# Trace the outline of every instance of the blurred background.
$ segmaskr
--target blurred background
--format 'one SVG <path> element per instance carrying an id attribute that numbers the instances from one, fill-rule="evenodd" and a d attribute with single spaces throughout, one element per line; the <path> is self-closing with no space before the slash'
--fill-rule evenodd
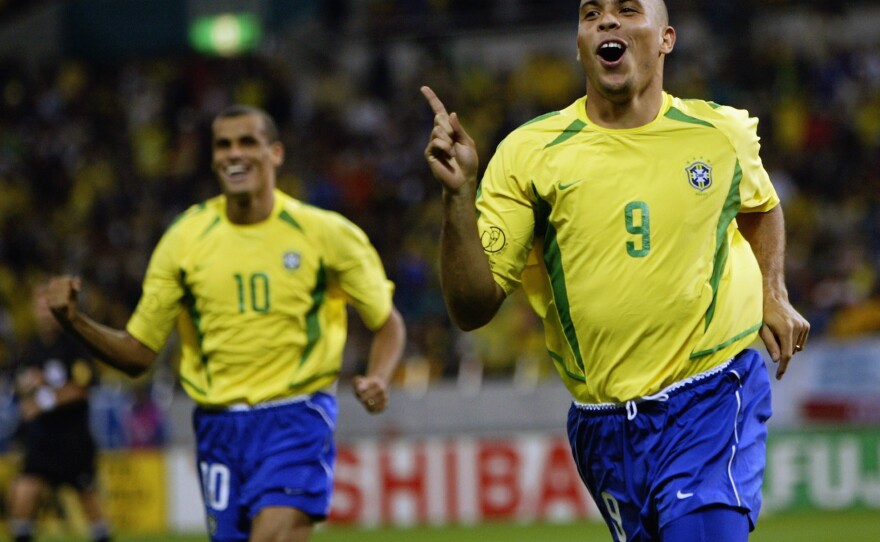
<path id="1" fill-rule="evenodd" d="M 422 156 L 433 118 L 418 89 L 428 83 L 460 115 L 486 163 L 502 136 L 533 117 L 564 107 L 584 93 L 584 76 L 574 56 L 578 1 L 561 0 L 0 0 L 0 363 L 33 333 L 28 292 L 49 274 L 72 273 L 84 278 L 84 309 L 99 321 L 123 328 L 137 300 L 148 257 L 162 232 L 179 212 L 219 191 L 210 169 L 209 120 L 230 102 L 262 106 L 278 120 L 287 154 L 278 185 L 301 200 L 344 213 L 369 234 L 397 287 L 394 300 L 407 321 L 409 340 L 388 413 L 370 418 L 352 400 L 347 381 L 364 367 L 367 335 L 353 318 L 340 394 L 340 457 L 333 523 L 359 526 L 437 524 L 491 520 L 566 521 L 598 517 L 571 464 L 563 429 L 569 399 L 545 352 L 539 323 L 519 295 L 508 300 L 493 324 L 472 333 L 457 332 L 447 318 L 437 280 L 439 193 Z M 788 231 L 787 278 L 791 301 L 812 322 L 811 341 L 783 382 L 776 382 L 765 499 L 769 512 L 859 509 L 880 513 L 880 1 L 668 0 L 672 24 L 678 31 L 677 46 L 667 61 L 666 86 L 671 93 L 741 107 L 758 117 L 764 163 L 783 201 Z M 93 427 L 102 448 L 102 468 L 112 519 L 120 532 L 201 532 L 204 528 L 192 458 L 189 401 L 175 380 L 176 350 L 172 341 L 154 372 L 134 381 L 106 368 L 92 399 Z M 1 490 L 15 471 L 17 420 L 8 385 L 0 402 Z"/>

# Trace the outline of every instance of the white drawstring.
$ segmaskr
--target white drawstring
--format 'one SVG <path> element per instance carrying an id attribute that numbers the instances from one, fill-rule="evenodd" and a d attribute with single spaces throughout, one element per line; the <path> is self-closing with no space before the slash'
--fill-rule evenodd
<path id="1" fill-rule="evenodd" d="M 628 400 L 625 405 L 626 407 L 628 422 L 636 418 L 638 413 L 638 409 L 637 405 L 639 402 L 650 401 L 659 401 L 664 402 L 669 399 L 669 395 L 665 392 L 661 392 L 656 394 L 645 396 L 636 400 Z"/>
<path id="2" fill-rule="evenodd" d="M 626 403 L 627 419 L 630 421 L 634 419 L 638 415 L 638 411 L 635 400 L 628 400 Z"/>

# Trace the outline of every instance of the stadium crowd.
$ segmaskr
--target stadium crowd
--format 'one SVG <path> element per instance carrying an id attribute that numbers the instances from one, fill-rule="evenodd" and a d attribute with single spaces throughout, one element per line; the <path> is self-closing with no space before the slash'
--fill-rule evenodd
<path id="1" fill-rule="evenodd" d="M 432 84 L 465 119 L 474 138 L 490 146 L 479 151 L 488 157 L 501 134 L 540 114 L 563 107 L 583 92 L 583 77 L 573 57 L 545 51 L 522 56 L 512 70 L 459 62 L 442 33 L 412 43 L 419 65 L 402 78 L 386 48 L 372 46 L 367 69 L 354 75 L 329 58 L 335 50 L 328 30 L 302 63 L 292 66 L 283 45 L 240 58 L 216 58 L 192 55 L 105 62 L 65 57 L 34 70 L 12 58 L 0 60 L 0 332 L 3 359 L 31 331 L 25 287 L 51 273 L 72 272 L 85 278 L 85 309 L 97 319 L 122 328 L 137 299 L 148 255 L 166 226 L 187 207 L 218 192 L 209 169 L 209 121 L 225 104 L 240 102 L 262 106 L 279 121 L 288 155 L 278 180 L 282 189 L 310 203 L 343 212 L 370 234 L 396 287 L 395 300 L 411 331 L 405 366 L 422 362 L 432 377 L 455 376 L 462 359 L 479 359 L 487 374 L 509 375 L 524 356 L 544 362 L 542 341 L 534 318 L 519 298 L 507 303 L 501 318 L 486 329 L 467 335 L 454 333 L 448 321 L 437 281 L 438 189 L 421 156 L 432 119 L 417 90 L 422 83 Z M 841 337 L 880 332 L 880 49 L 843 45 L 817 52 L 780 43 L 753 45 L 746 39 L 734 46 L 715 35 L 703 41 L 698 38 L 682 42 L 668 63 L 667 88 L 678 96 L 704 98 L 745 108 L 759 118 L 765 164 L 785 205 L 789 243 L 787 276 L 792 302 L 813 324 L 812 336 Z M 365 338 L 353 328 L 351 345 Z M 707 33 L 718 25 L 705 17 Z M 362 360 L 352 360 L 351 372 Z"/>

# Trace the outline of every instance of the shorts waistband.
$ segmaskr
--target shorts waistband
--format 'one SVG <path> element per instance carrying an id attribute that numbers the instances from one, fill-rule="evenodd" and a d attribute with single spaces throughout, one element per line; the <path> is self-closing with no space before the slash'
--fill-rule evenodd
<path id="1" fill-rule="evenodd" d="M 244 412 L 267 409 L 273 408 L 306 401 L 312 398 L 314 394 L 305 394 L 267 401 L 254 404 L 250 404 L 245 402 L 238 402 L 227 405 L 197 405 L 200 409 L 211 412 Z"/>
<path id="2" fill-rule="evenodd" d="M 648 401 L 666 401 L 672 396 L 705 380 L 722 372 L 734 362 L 737 357 L 734 357 L 717 366 L 702 373 L 697 374 L 675 383 L 665 388 L 654 394 L 640 397 L 620 403 L 598 403 L 592 404 L 573 401 L 573 405 L 579 409 L 592 412 L 605 412 L 620 409 L 626 409 L 629 415 L 635 411 L 635 405 Z"/>

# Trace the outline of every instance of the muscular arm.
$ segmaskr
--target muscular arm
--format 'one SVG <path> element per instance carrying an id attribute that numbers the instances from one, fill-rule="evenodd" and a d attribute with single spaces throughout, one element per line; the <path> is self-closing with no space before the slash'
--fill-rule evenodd
<path id="1" fill-rule="evenodd" d="M 369 412 L 378 413 L 384 410 L 387 406 L 389 397 L 388 388 L 392 377 L 398 365 L 404 348 L 406 332 L 404 322 L 398 310 L 392 306 L 391 312 L 385 323 L 375 331 L 370 349 L 366 374 L 362 376 L 355 377 L 354 384 L 355 394 Z"/>
<path id="2" fill-rule="evenodd" d="M 760 267 L 763 279 L 763 297 L 764 323 L 760 335 L 772 359 L 779 364 L 776 375 L 777 379 L 781 379 L 784 374 L 793 355 L 804 347 L 808 338 L 810 325 L 790 304 L 784 278 L 784 263 L 785 239 L 784 218 L 781 205 L 767 212 L 741 213 L 737 214 L 737 223 L 742 234 L 750 244 Z"/>
<path id="3" fill-rule="evenodd" d="M 48 290 L 48 301 L 53 314 L 65 330 L 79 339 L 91 352 L 96 357 L 111 366 L 131 376 L 138 376 L 150 368 L 155 360 L 156 353 L 125 331 L 108 327 L 93 320 L 78 309 L 78 294 L 80 287 L 80 279 L 72 277 L 65 276 L 51 279 Z"/>
<path id="4" fill-rule="evenodd" d="M 475 143 L 461 125 L 456 113 L 449 114 L 440 100 L 430 88 L 422 87 L 422 93 L 434 112 L 434 127 L 424 154 L 433 175 L 443 186 L 443 220 L 440 242 L 441 284 L 447 309 L 454 323 L 464 330 L 472 330 L 488 323 L 496 313 L 505 297 L 503 290 L 494 281 L 487 258 L 481 246 L 476 220 L 475 199 L 477 183 L 478 159 Z"/>
<path id="5" fill-rule="evenodd" d="M 482 247 L 477 227 L 474 203 L 475 189 L 452 192 L 444 188 L 443 201 L 443 221 L 440 238 L 441 285 L 448 311 L 454 323 L 466 331 L 483 326 L 494 317 L 505 297 L 504 291 L 495 281 L 490 269 L 488 259 Z M 474 180 L 467 187 L 476 186 Z"/>

